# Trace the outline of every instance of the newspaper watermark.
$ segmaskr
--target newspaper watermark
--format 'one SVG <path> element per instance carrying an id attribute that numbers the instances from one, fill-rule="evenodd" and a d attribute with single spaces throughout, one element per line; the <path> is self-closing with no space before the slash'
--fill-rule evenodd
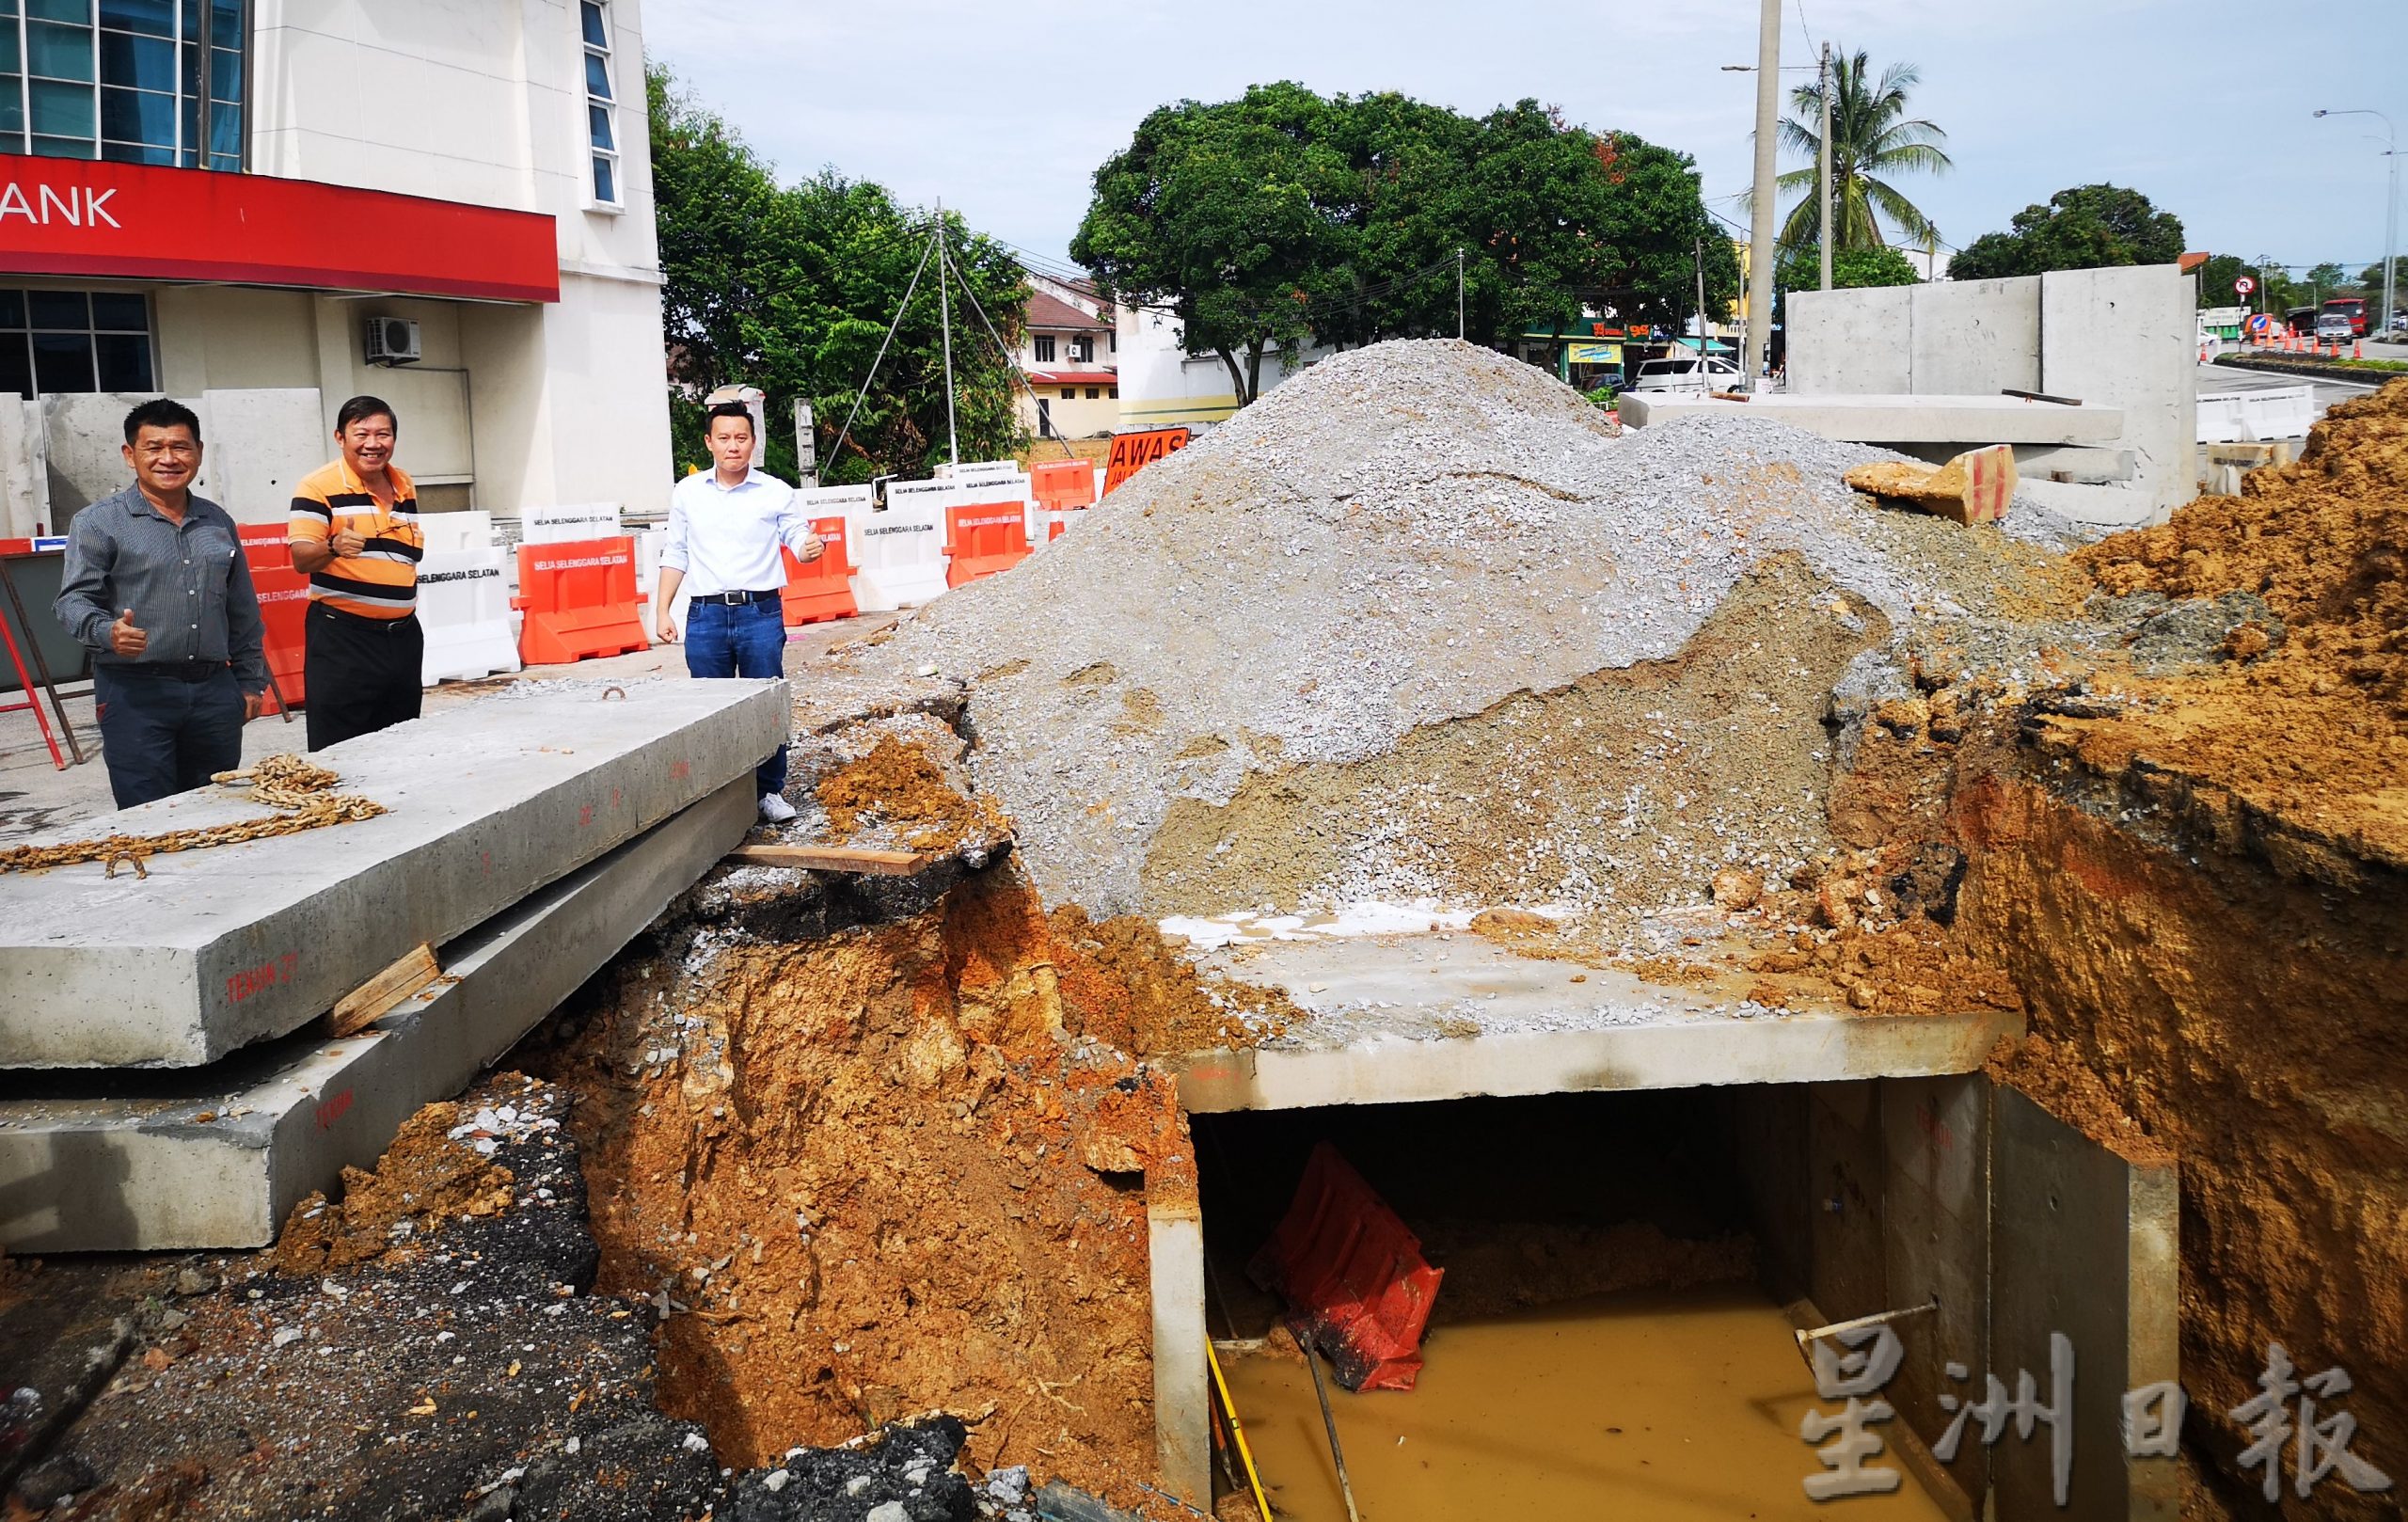
<path id="1" fill-rule="evenodd" d="M 2333 1479 L 2364 1495 L 2388 1491 L 2393 1479 L 2351 1449 L 2358 1428 L 2355 1418 L 2331 1404 L 2353 1387 L 2349 1374 L 2337 1366 L 2301 1379 L 2282 1343 L 2270 1343 L 2257 1396 L 2226 1414 L 2245 1426 L 2253 1441 L 2239 1456 L 2243 1469 L 2263 1468 L 2262 1494 L 2271 1502 L 2282 1498 L 2284 1448 L 2291 1448 L 2290 1483 L 2297 1498 L 2308 1498 L 2319 1484 Z M 1814 1449 L 1824 1471 L 1803 1479 L 1804 1494 L 1818 1502 L 1897 1491 L 1903 1472 L 1874 1464 L 1886 1447 L 1874 1426 L 1895 1419 L 1895 1410 L 1879 1394 L 1903 1362 L 1904 1347 L 1895 1331 L 1887 1324 L 1853 1328 L 1810 1345 L 1816 1393 L 1822 1401 L 1846 1403 L 1836 1412 L 1811 1409 L 1800 1421 L 1799 1436 Z M 2076 1358 L 2069 1337 L 2051 1333 L 2046 1399 L 2031 1371 L 2018 1369 L 2012 1388 L 1994 1372 L 1986 1372 L 1979 1401 L 1946 1390 L 1937 1400 L 1953 1419 L 1931 1451 L 1941 1464 L 1955 1461 L 1970 1431 L 1985 1448 L 1996 1445 L 2013 1426 L 2015 1440 L 2028 1443 L 2044 1425 L 2048 1430 L 2053 1500 L 2059 1508 L 2068 1505 L 2074 1452 L 2072 1415 Z M 2122 1450 L 2129 1459 L 2175 1457 L 2190 1402 L 2178 1383 L 2165 1380 L 2123 1392 L 2119 1422 Z M 1951 1382 L 1970 1383 L 1971 1369 L 1953 1360 L 1943 1367 Z"/>

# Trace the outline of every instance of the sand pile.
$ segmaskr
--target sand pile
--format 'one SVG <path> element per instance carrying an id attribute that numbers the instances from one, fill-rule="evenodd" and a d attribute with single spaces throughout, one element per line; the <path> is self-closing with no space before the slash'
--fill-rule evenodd
<path id="1" fill-rule="evenodd" d="M 877 654 L 905 673 L 931 664 L 966 683 L 974 781 L 1004 802 L 1046 897 L 1105 914 L 1326 907 L 1366 897 L 1594 908 L 1703 902 L 1713 872 L 1732 864 L 1778 874 L 1829 848 L 1826 797 L 1832 765 L 1852 758 L 1856 721 L 1882 703 L 1913 697 L 1912 656 L 1946 649 L 1946 665 L 2020 677 L 2044 642 L 2011 615 L 2050 595 L 2047 554 L 2001 534 L 1877 509 L 1841 485 L 1844 470 L 1881 455 L 1755 420 L 1693 419 L 1613 438 L 1594 407 L 1532 367 L 1458 342 L 1386 343 L 1323 361 L 1187 450 L 1146 470 L 1043 556 L 936 603 Z"/>

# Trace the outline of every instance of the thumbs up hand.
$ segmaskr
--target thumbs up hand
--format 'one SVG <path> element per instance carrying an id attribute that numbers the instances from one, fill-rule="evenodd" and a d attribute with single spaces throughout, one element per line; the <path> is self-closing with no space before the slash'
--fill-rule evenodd
<path id="1" fill-rule="evenodd" d="M 147 633 L 133 623 L 133 610 L 128 607 L 110 626 L 110 639 L 112 651 L 121 658 L 137 659 L 147 648 Z"/>

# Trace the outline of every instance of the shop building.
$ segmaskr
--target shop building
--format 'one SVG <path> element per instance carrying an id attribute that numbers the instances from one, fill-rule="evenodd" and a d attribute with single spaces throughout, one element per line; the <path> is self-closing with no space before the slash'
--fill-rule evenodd
<path id="1" fill-rule="evenodd" d="M 246 522 L 280 519 L 296 478 L 330 456 L 334 412 L 348 396 L 372 391 L 400 412 L 402 452 L 430 511 L 479 506 L 506 518 L 547 507 L 603 502 L 647 510 L 671 482 L 658 262 L 651 201 L 639 0 L 0 0 L 0 535 L 61 531 L 78 508 L 124 484 L 118 429 L 133 401 L 164 392 L 197 407 L 210 446 L 201 488 Z"/>

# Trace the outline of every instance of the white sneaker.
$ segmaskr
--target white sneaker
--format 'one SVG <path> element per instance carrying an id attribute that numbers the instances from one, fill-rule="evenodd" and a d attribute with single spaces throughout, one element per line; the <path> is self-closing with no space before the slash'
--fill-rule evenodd
<path id="1" fill-rule="evenodd" d="M 763 822 L 773 824 L 784 824 L 797 818 L 797 810 L 781 795 L 774 793 L 761 795 L 759 801 L 759 816 Z"/>

